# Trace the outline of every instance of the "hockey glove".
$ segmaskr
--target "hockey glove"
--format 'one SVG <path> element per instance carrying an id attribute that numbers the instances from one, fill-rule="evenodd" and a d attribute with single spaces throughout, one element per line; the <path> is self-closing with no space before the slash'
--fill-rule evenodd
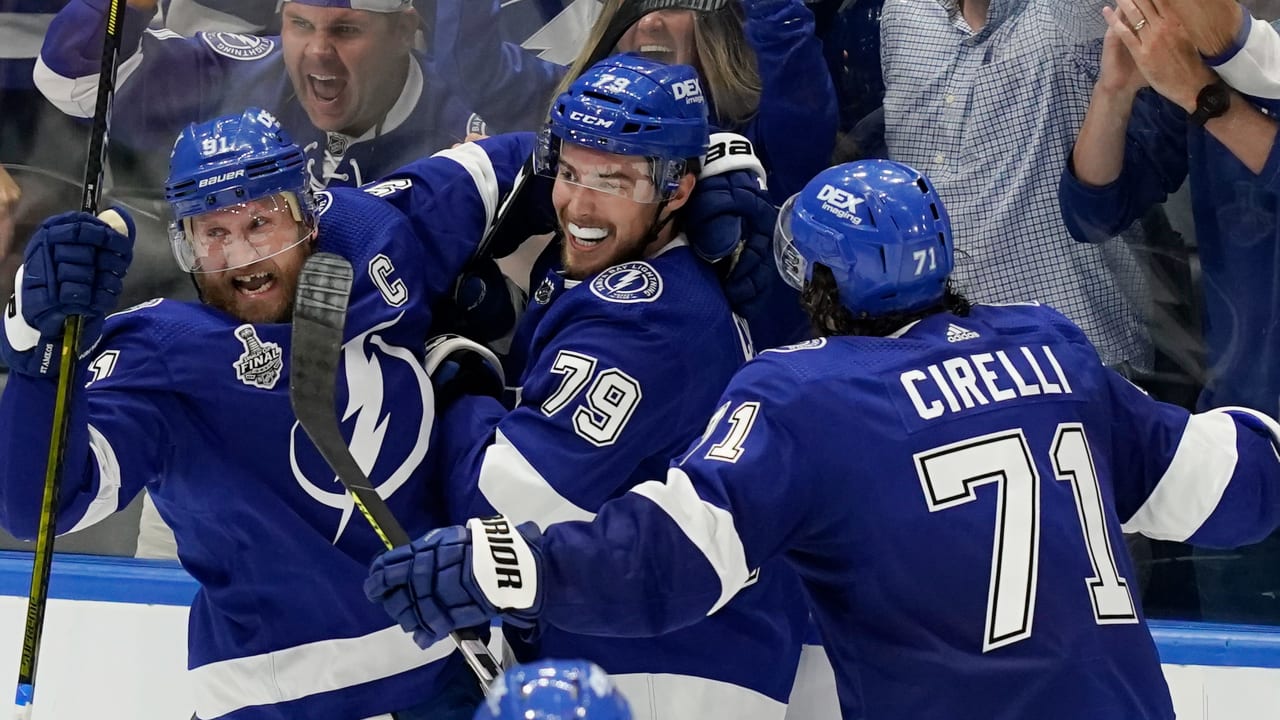
<path id="1" fill-rule="evenodd" d="M 764 169 L 749 140 L 737 133 L 712 133 L 708 151 L 692 195 L 684 211 L 684 221 L 691 246 L 700 257 L 710 262 L 730 258 L 752 233 L 767 233 L 771 238 L 776 211 L 768 201 Z"/>
<path id="2" fill-rule="evenodd" d="M 471 519 L 467 525 L 436 529 L 421 539 L 389 551 L 375 559 L 363 587 L 367 598 L 382 607 L 424 649 L 460 628 L 487 626 L 492 618 L 500 616 L 505 624 L 524 629 L 534 626 L 543 599 L 538 581 L 541 570 L 541 559 L 537 544 L 541 535 L 534 523 L 525 523 L 517 527 L 501 516 L 485 519 Z"/>
<path id="3" fill-rule="evenodd" d="M 435 393 L 435 407 L 439 411 L 448 407 L 462 395 L 488 395 L 501 400 L 505 391 L 505 376 L 499 359 L 489 348 L 470 339 L 451 334 L 435 336 L 427 343 L 424 366 L 431 379 Z"/>
<path id="4" fill-rule="evenodd" d="M 525 306 L 525 297 L 523 291 L 506 277 L 494 261 L 486 259 L 477 262 L 459 278 L 454 295 L 454 314 L 450 330 L 486 342 L 496 341 L 510 335 Z"/>
<path id="5" fill-rule="evenodd" d="M 65 213 L 46 220 L 38 229 L 27 246 L 15 283 L 15 292 L 5 311 L 3 340 L 0 344 L 0 352 L 13 371 L 35 377 L 57 377 L 58 356 L 65 320 L 70 315 L 82 315 L 84 320 L 80 349 L 82 353 L 93 347 L 101 336 L 104 318 L 116 308 L 126 272 L 131 261 L 135 230 L 134 222 L 123 209 L 113 208 L 97 218 L 83 212 Z"/>

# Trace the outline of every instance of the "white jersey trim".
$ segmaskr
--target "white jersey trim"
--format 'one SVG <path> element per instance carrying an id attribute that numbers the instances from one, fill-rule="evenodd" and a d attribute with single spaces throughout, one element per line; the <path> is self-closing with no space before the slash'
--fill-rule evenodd
<path id="1" fill-rule="evenodd" d="M 433 157 L 445 157 L 458 163 L 470 174 L 485 208 L 486 219 L 485 228 L 492 225 L 500 199 L 498 181 L 492 161 L 483 148 L 473 143 L 464 143 L 455 147 L 442 150 L 434 154 Z"/>
<path id="2" fill-rule="evenodd" d="M 787 705 L 748 688 L 726 682 L 693 676 L 653 673 L 627 673 L 610 675 L 616 687 L 627 700 L 634 720 L 661 720 L 669 718 L 750 718 L 754 720 L 783 720 L 786 714 Z"/>
<path id="3" fill-rule="evenodd" d="M 89 446 L 94 456 L 99 472 L 98 491 L 81 518 L 68 532 L 75 532 L 95 524 L 119 510 L 119 496 L 122 475 L 117 455 L 110 443 L 100 431 L 91 424 L 88 427 L 89 437 Z"/>
<path id="4" fill-rule="evenodd" d="M 559 522 L 574 521 L 591 521 L 596 514 L 578 506 L 563 496 L 539 472 L 500 429 L 495 431 L 495 441 L 485 451 L 477 485 L 487 501 L 498 513 L 507 517 L 515 524 L 532 521 L 542 529 Z"/>
<path id="5" fill-rule="evenodd" d="M 1272 99 L 1280 98 L 1280 36 L 1271 24 L 1248 17 L 1245 21 L 1251 24 L 1249 34 L 1243 48 L 1229 60 L 1214 69 L 1229 85 L 1244 94 L 1256 97 Z"/>
<path id="6" fill-rule="evenodd" d="M 1234 421 L 1227 413 L 1207 412 L 1190 416 L 1172 460 L 1147 500 L 1121 528 L 1126 533 L 1137 532 L 1154 539 L 1183 542 L 1197 531 L 1216 508 L 1234 473 L 1238 462 L 1237 429 Z"/>
<path id="7" fill-rule="evenodd" d="M 721 596 L 707 614 L 713 614 L 730 601 L 734 595 L 748 583 L 751 573 L 746 564 L 744 547 L 735 526 L 734 518 L 727 510 L 705 501 L 697 493 L 688 475 L 681 468 L 670 468 L 665 482 L 651 481 L 640 484 L 631 490 L 653 502 L 668 515 L 688 538 L 704 555 L 721 581 Z"/>
<path id="8" fill-rule="evenodd" d="M 398 625 L 359 637 L 319 641 L 267 653 L 217 662 L 194 668 L 189 671 L 193 683 L 195 708 L 199 717 L 211 720 L 248 707 L 282 703 L 379 680 L 418 668 L 445 658 L 457 648 L 448 637 L 423 650 Z"/>
<path id="9" fill-rule="evenodd" d="M 37 58 L 33 74 L 33 80 L 37 88 L 48 101 L 64 113 L 73 117 L 92 118 L 95 114 L 98 83 L 98 74 L 77 78 L 70 78 L 60 75 L 46 65 L 42 55 Z M 120 64 L 117 70 L 116 87 L 121 88 L 142 63 L 143 52 L 140 50 Z"/>

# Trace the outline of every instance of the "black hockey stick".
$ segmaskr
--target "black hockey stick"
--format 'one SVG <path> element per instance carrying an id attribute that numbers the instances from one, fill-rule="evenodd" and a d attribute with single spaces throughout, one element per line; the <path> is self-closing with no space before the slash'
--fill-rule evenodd
<path id="1" fill-rule="evenodd" d="M 290 398 L 296 417 L 314 444 L 350 493 L 356 506 L 389 549 L 410 543 L 411 539 L 354 459 L 340 430 L 336 402 L 337 371 L 342 350 L 345 319 L 354 273 L 349 262 L 338 255 L 322 252 L 312 255 L 304 264 L 298 284 L 293 318 L 290 378 Z M 483 641 L 470 629 L 450 633 L 469 665 L 486 688 L 501 671 Z"/>
<path id="2" fill-rule="evenodd" d="M 25 623 L 15 703 L 15 718 L 28 720 L 32 715 L 38 658 L 46 608 L 56 526 L 55 515 L 58 502 L 58 492 L 64 467 L 71 400 L 75 387 L 77 358 L 83 325 L 82 316 L 68 316 L 64 325 L 52 429 L 42 497 L 41 510 Z M 81 210 L 96 215 L 100 197 L 109 117 L 124 20 L 125 0 L 110 0 L 106 18 L 106 28 L 93 123 L 88 147 Z M 103 218 L 117 230 L 124 230 L 123 221 L 116 216 L 113 221 Z"/>
<path id="3" fill-rule="evenodd" d="M 703 12 L 713 12 L 724 8 L 732 0 L 636 0 L 623 3 L 608 25 L 599 42 L 592 48 L 586 68 L 608 56 L 630 27 L 646 15 L 653 12 L 670 9 L 682 9 Z M 476 252 L 476 258 L 486 257 L 493 240 L 505 226 L 509 218 L 511 210 L 528 187 L 528 178 L 535 173 L 535 161 L 532 155 L 525 163 L 515 181 L 512 189 L 499 207 Z"/>

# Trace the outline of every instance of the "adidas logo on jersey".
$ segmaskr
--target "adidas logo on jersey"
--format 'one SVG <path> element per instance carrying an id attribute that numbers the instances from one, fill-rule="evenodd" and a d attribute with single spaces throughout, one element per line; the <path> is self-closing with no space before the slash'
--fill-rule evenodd
<path id="1" fill-rule="evenodd" d="M 976 339 L 980 337 L 978 333 L 966 329 L 954 324 L 949 324 L 947 331 L 946 339 L 950 343 L 956 343 Z"/>

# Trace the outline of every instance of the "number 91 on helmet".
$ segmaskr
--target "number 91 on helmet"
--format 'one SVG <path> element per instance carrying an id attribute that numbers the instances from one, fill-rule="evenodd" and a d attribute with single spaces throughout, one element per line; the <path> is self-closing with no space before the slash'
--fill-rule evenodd
<path id="1" fill-rule="evenodd" d="M 315 235 L 315 219 L 306 177 L 304 154 L 268 111 L 250 107 L 241 114 L 189 125 L 179 136 L 173 148 L 164 194 L 174 213 L 169 229 L 170 246 L 180 267 L 188 273 L 212 273 L 244 267 L 287 251 Z"/>

